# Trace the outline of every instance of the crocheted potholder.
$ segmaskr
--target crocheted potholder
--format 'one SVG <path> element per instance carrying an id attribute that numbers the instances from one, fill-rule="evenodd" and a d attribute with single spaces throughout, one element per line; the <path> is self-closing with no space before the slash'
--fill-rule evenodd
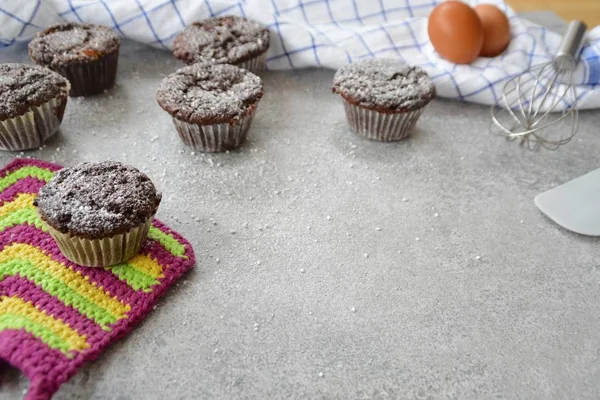
<path id="1" fill-rule="evenodd" d="M 149 238 L 138 255 L 127 262 L 108 268 L 87 268 L 73 264 L 65 258 L 41 222 L 32 203 L 38 191 L 61 167 L 47 162 L 16 159 L 0 171 L 0 357 L 21 370 L 31 379 L 26 400 L 50 399 L 59 386 L 73 376 L 84 363 L 96 359 L 106 347 L 126 334 L 151 311 L 158 298 L 179 278 L 195 264 L 192 246 L 181 236 L 155 219 L 149 233 Z"/>

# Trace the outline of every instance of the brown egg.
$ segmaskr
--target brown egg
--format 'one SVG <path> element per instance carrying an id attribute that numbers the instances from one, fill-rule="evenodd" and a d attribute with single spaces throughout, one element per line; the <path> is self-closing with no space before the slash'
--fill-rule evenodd
<path id="1" fill-rule="evenodd" d="M 431 42 L 436 51 L 444 58 L 452 62 L 459 64 L 466 64 L 470 63 L 478 57 L 482 47 L 484 38 L 482 24 L 476 12 L 468 5 L 459 1 L 447 1 L 440 4 L 434 8 L 429 17 L 428 24 L 428 34 Z"/>
<path id="2" fill-rule="evenodd" d="M 481 20 L 484 32 L 484 40 L 480 55 L 484 57 L 494 57 L 502 53 L 507 47 L 511 37 L 509 21 L 505 14 L 496 6 L 489 4 L 481 4 L 473 8 Z"/>

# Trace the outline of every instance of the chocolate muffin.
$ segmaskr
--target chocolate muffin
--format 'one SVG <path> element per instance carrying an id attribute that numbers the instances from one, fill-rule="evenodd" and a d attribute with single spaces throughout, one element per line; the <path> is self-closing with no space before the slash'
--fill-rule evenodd
<path id="1" fill-rule="evenodd" d="M 180 69 L 162 80 L 156 96 L 158 104 L 171 115 L 179 136 L 186 145 L 203 152 L 221 152 L 238 148 L 244 140 L 249 129 L 259 101 L 263 94 L 263 84 L 260 78 L 247 70 L 226 64 L 197 63 Z"/>
<path id="2" fill-rule="evenodd" d="M 426 72 L 420 67 L 406 65 L 398 60 L 388 59 L 373 59 L 360 61 L 345 66 L 338 70 L 334 77 L 332 89 L 334 93 L 340 94 L 343 99 L 346 115 L 350 127 L 358 133 L 370 139 L 382 141 L 391 141 L 403 139 L 409 135 L 425 106 L 434 98 L 436 93 L 435 86 Z"/>
<path id="3" fill-rule="evenodd" d="M 269 31 L 256 22 L 238 16 L 227 16 L 207 19 L 199 22 L 195 22 L 185 27 L 173 41 L 173 53 L 175 57 L 189 64 L 200 62 L 211 62 L 232 64 L 249 70 L 254 73 L 260 73 L 265 69 L 266 61 L 266 55 L 269 45 Z"/>
<path id="4" fill-rule="evenodd" d="M 114 86 L 116 77 L 120 40 L 117 34 L 108 27 L 90 24 L 65 23 L 51 26 L 42 32 L 38 33 L 28 46 L 30 58 L 36 63 L 47 67 L 66 77 L 71 84 L 71 96 L 86 96 L 100 93 Z"/>
<path id="5" fill-rule="evenodd" d="M 33 65 L 9 63 L 0 65 L 0 149 L 4 150 L 17 151 L 41 147 L 44 141 L 56 133 L 62 121 L 68 98 L 70 86 L 68 81 L 63 77 L 49 69 Z"/>
<path id="6" fill-rule="evenodd" d="M 114 161 L 106 161 L 98 163 L 83 163 L 73 167 L 60 170 L 54 176 L 40 191 L 34 202 L 40 216 L 66 258 L 79 265 L 95 267 L 102 267 L 121 263 L 136 255 L 145 240 L 153 218 L 161 201 L 161 197 L 148 177 L 133 167 Z"/>

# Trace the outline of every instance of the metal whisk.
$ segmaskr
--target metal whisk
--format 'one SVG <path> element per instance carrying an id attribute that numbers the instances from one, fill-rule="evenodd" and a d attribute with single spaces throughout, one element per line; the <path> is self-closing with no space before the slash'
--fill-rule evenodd
<path id="1" fill-rule="evenodd" d="M 553 150 L 569 142 L 578 130 L 577 94 L 573 82 L 573 75 L 587 27 L 582 21 L 572 21 L 569 25 L 558 51 L 552 61 L 535 66 L 523 73 L 510 79 L 504 86 L 502 101 L 491 108 L 492 122 L 490 128 L 493 133 L 505 136 L 509 140 L 519 139 L 520 144 L 534 150 L 541 146 Z M 554 112 L 560 104 L 567 106 L 563 111 Z"/>

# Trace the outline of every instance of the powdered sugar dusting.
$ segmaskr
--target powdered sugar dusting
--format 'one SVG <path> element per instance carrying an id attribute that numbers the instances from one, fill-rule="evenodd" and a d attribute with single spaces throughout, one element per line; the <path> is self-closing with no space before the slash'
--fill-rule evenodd
<path id="1" fill-rule="evenodd" d="M 158 89 L 156 97 L 160 106 L 174 116 L 187 122 L 203 124 L 224 123 L 246 115 L 250 107 L 254 107 L 263 94 L 263 85 L 260 78 L 246 70 L 231 65 L 198 63 L 191 66 L 182 68 L 165 78 Z"/>
<path id="2" fill-rule="evenodd" d="M 176 57 L 189 64 L 204 61 L 210 61 L 220 63 L 238 64 L 261 54 L 269 48 L 269 31 L 259 24 L 248 19 L 234 16 L 225 16 L 227 17 L 211 18 L 188 25 L 175 39 L 173 43 L 173 52 Z"/>
<path id="3" fill-rule="evenodd" d="M 52 226 L 63 233 L 69 232 L 90 237 L 103 237 L 124 232 L 142 224 L 150 217 L 154 215 L 162 197 L 148 177 L 133 167 L 112 161 L 106 161 L 99 163 L 83 163 L 71 168 L 60 170 L 40 191 L 35 203 L 42 217 Z"/>
<path id="4" fill-rule="evenodd" d="M 333 91 L 342 95 L 350 102 L 367 108 L 378 109 L 382 111 L 411 111 L 423 107 L 435 96 L 435 86 L 426 72 L 420 67 L 407 65 L 397 60 L 389 59 L 373 59 L 360 61 L 344 66 L 336 72 L 333 82 Z"/>
<path id="5" fill-rule="evenodd" d="M 102 25 L 69 23 L 54 25 L 39 33 L 29 44 L 29 53 L 32 59 L 37 63 L 54 68 L 66 63 L 86 61 L 92 61 L 107 54 L 117 51 L 120 45 L 120 40 L 117 34 L 111 29 Z"/>
<path id="6" fill-rule="evenodd" d="M 17 116 L 22 115 L 32 106 L 37 106 L 47 102 L 53 98 L 66 97 L 69 89 L 69 84 L 67 80 L 58 74 L 48 69 L 39 66 L 13 63 L 7 63 L 5 64 L 0 64 L 0 121 Z"/>

